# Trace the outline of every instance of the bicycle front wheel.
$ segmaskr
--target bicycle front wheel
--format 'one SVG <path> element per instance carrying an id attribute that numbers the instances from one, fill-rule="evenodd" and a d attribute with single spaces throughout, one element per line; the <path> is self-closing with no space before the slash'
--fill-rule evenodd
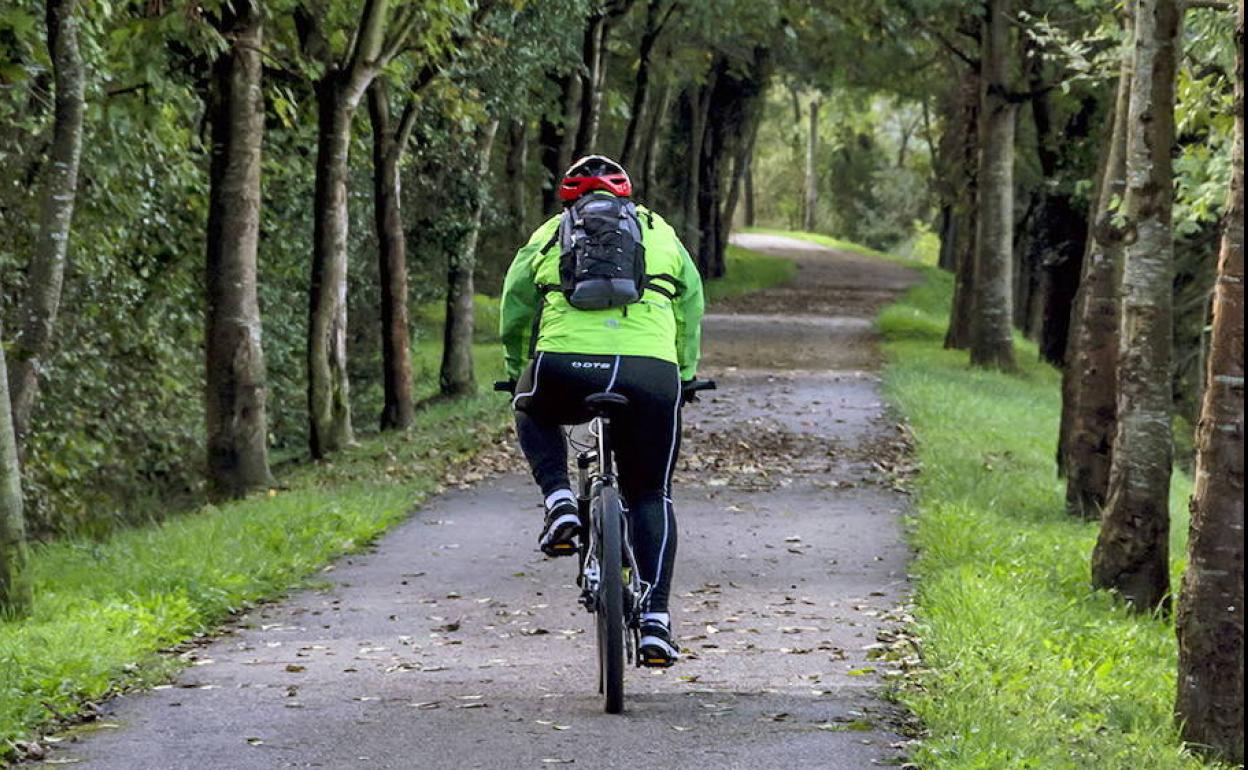
<path id="1" fill-rule="evenodd" d="M 623 522 L 622 509 L 617 490 L 608 486 L 603 488 L 597 501 L 600 507 L 597 519 L 600 530 L 597 541 L 600 547 L 601 581 L 596 606 L 601 690 L 604 696 L 606 713 L 617 714 L 623 711 L 623 685 L 625 642 L 622 566 L 622 532 Z"/>

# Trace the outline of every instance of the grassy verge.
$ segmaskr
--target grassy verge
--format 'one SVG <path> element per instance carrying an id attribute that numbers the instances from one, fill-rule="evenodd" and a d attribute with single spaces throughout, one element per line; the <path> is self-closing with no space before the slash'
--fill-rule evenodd
<path id="1" fill-rule="evenodd" d="M 888 395 L 906 416 L 915 432 L 922 470 L 917 489 L 918 512 L 913 527 L 916 615 L 928 671 L 901 697 L 931 732 L 913 757 L 924 768 L 1062 770 L 1066 768 L 1196 768 L 1206 766 L 1183 751 L 1170 717 L 1177 669 L 1173 623 L 1163 619 L 1131 616 L 1104 594 L 1089 591 L 1089 560 L 1097 526 L 1070 520 L 1063 512 L 1062 487 L 1054 477 L 1053 456 L 1060 401 L 1058 372 L 1037 362 L 1034 346 L 1019 340 L 1022 373 L 1012 376 L 970 370 L 964 354 L 941 349 L 952 288 L 951 276 L 927 267 L 924 282 L 882 313 L 877 324 L 886 338 Z M 1186 501 L 1191 482 L 1176 473 L 1172 497 L 1173 571 L 1177 586 L 1187 529 Z"/>

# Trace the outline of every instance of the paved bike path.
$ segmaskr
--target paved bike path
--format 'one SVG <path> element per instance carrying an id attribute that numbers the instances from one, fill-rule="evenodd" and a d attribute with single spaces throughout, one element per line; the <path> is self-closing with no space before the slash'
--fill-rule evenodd
<path id="1" fill-rule="evenodd" d="M 172 770 L 302 768 L 536 768 L 569 765 L 599 768 L 865 768 L 897 762 L 899 737 L 890 728 L 890 707 L 877 697 L 884 665 L 869 659 L 869 649 L 896 623 L 888 616 L 904 594 L 908 552 L 901 535 L 907 499 L 892 487 L 898 432 L 885 416 L 874 372 L 879 359 L 869 319 L 876 309 L 914 281 L 911 273 L 894 265 L 783 238 L 739 235 L 742 245 L 798 258 L 801 271 L 792 285 L 718 306 L 705 322 L 706 370 L 722 390 L 686 413 L 686 441 L 675 487 L 680 540 L 672 612 L 688 658 L 671 671 L 627 670 L 627 714 L 606 716 L 597 697 L 592 619 L 575 604 L 574 560 L 545 560 L 534 549 L 540 517 L 533 488 L 515 458 L 516 473 L 435 498 L 365 555 L 344 559 L 323 574 L 322 584 L 249 613 L 238 628 L 194 651 L 195 662 L 170 686 L 113 699 L 97 723 L 58 742 L 50 759 L 100 770 Z"/>

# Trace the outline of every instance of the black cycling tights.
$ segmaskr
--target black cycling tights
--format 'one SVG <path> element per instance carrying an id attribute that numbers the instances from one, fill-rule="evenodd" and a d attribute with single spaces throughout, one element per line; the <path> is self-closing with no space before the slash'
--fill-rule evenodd
<path id="1" fill-rule="evenodd" d="M 544 496 L 571 487 L 567 470 L 567 448 L 562 426 L 587 422 L 590 418 L 583 405 L 586 395 L 606 391 L 622 394 L 630 400 L 626 415 L 612 421 L 612 437 L 630 533 L 642 579 L 654 585 L 646 611 L 666 613 L 677 541 L 676 524 L 671 501 L 671 475 L 680 447 L 680 380 L 677 365 L 659 359 L 637 356 L 603 356 L 539 352 L 517 384 L 514 403 L 519 441 Z"/>

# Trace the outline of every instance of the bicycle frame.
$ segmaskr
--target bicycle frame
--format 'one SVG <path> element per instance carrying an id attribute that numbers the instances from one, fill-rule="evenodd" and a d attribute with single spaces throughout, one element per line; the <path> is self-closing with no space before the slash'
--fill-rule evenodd
<path id="1" fill-rule="evenodd" d="M 601 491 L 606 485 L 619 489 L 610 437 L 610 419 L 596 416 L 589 424 L 589 431 L 596 444 L 595 449 L 577 451 L 578 482 L 578 507 L 582 522 L 582 531 L 586 533 L 580 552 L 580 574 L 578 581 L 582 588 L 581 603 L 591 612 L 598 612 L 597 593 L 600 585 L 601 571 L 593 555 L 596 551 L 599 523 L 593 520 L 593 500 L 601 495 Z M 630 527 L 624 526 L 623 545 L 625 570 L 626 616 L 625 620 L 631 642 L 628 647 L 629 661 L 640 666 L 640 660 L 635 653 L 638 642 L 641 610 L 652 588 L 650 584 L 642 581 L 628 531 Z"/>

